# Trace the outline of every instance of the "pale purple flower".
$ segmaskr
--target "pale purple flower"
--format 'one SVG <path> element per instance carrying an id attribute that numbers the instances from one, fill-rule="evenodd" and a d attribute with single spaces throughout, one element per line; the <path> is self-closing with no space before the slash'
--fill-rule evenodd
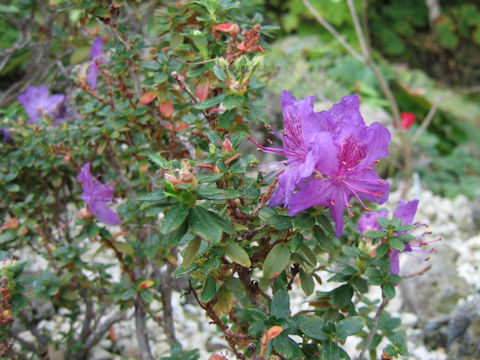
<path id="1" fill-rule="evenodd" d="M 24 107 L 26 113 L 30 119 L 27 123 L 33 123 L 38 121 L 44 116 L 50 116 L 55 121 L 59 121 L 61 118 L 65 96 L 60 94 L 49 95 L 49 89 L 45 86 L 38 87 L 29 86 L 24 93 L 18 96 L 18 100 Z"/>
<path id="2" fill-rule="evenodd" d="M 96 59 L 100 63 L 105 62 L 101 58 L 103 54 L 102 45 L 102 37 L 97 37 L 93 43 L 91 47 L 90 56 L 93 60 L 90 62 L 89 69 L 86 79 L 88 83 L 93 89 L 97 89 L 97 81 L 99 70 L 95 62 Z"/>
<path id="3" fill-rule="evenodd" d="M 389 255 L 391 262 L 391 269 L 389 273 L 399 275 L 399 253 L 410 253 L 414 252 L 421 253 L 433 253 L 435 250 L 429 250 L 413 249 L 415 248 L 419 248 L 433 242 L 439 241 L 439 239 L 428 241 L 420 240 L 428 233 L 424 233 L 415 240 L 404 244 L 405 248 L 403 250 L 391 249 Z M 415 229 L 423 225 L 420 224 L 413 224 L 414 217 L 416 213 L 419 201 L 420 200 L 414 200 L 409 202 L 400 201 L 393 214 L 393 218 L 401 219 L 402 225 L 414 225 Z M 373 212 L 363 214 L 358 223 L 356 229 L 363 234 L 373 230 L 381 230 L 382 228 L 378 223 L 376 219 L 387 216 L 388 212 L 385 211 Z M 408 232 L 410 231 L 403 231 L 405 232 L 395 233 L 396 237 Z M 430 258 L 422 258 L 422 260 L 427 260 Z"/>
<path id="4" fill-rule="evenodd" d="M 272 133 L 282 142 L 282 147 L 272 143 L 270 147 L 265 147 L 257 143 L 250 138 L 248 139 L 258 146 L 260 150 L 265 152 L 285 156 L 284 160 L 258 166 L 261 167 L 272 167 L 272 176 L 278 175 L 278 185 L 269 203 L 270 206 L 277 206 L 282 204 L 288 207 L 290 199 L 293 195 L 295 188 L 301 179 L 311 176 L 315 169 L 315 164 L 321 156 L 321 147 L 317 146 L 319 143 L 331 141 L 327 133 L 320 132 L 319 122 L 314 111 L 313 96 L 298 100 L 290 93 L 286 91 L 282 91 L 282 97 L 281 101 L 284 125 L 284 129 L 281 134 L 271 128 Z"/>
<path id="5" fill-rule="evenodd" d="M 329 207 L 331 215 L 336 224 L 335 236 L 340 236 L 343 231 L 343 219 L 345 207 L 350 212 L 351 205 L 349 203 L 352 197 L 357 198 L 365 209 L 369 210 L 364 204 L 362 200 L 366 200 L 381 204 L 388 200 L 389 184 L 385 180 L 381 179 L 374 168 L 374 164 L 381 158 L 388 156 L 388 146 L 391 136 L 388 130 L 377 122 L 367 127 L 359 111 L 359 100 L 357 94 L 343 97 L 341 102 L 334 105 L 331 110 L 318 113 L 317 124 L 321 131 L 323 141 L 315 145 L 315 153 L 322 155 L 316 159 L 314 175 L 298 184 L 299 189 L 290 200 L 288 207 L 291 216 L 313 206 L 322 206 Z"/>
<path id="6" fill-rule="evenodd" d="M 15 144 L 14 141 L 9 132 L 8 129 L 4 128 L 0 128 L 1 139 L 5 144 L 9 145 L 13 145 Z"/>
<path id="7" fill-rule="evenodd" d="M 77 178 L 82 184 L 83 190 L 82 199 L 87 202 L 90 211 L 96 216 L 99 221 L 112 226 L 118 225 L 120 221 L 119 215 L 110 209 L 107 205 L 111 203 L 113 196 L 114 186 L 103 184 L 93 178 L 90 172 L 90 164 L 88 161 L 83 167 Z"/>

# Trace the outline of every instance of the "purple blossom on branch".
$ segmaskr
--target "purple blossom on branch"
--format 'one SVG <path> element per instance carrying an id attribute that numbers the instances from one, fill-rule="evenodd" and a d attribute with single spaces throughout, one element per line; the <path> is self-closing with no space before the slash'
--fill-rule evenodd
<path id="1" fill-rule="evenodd" d="M 83 167 L 77 178 L 82 184 L 83 189 L 82 198 L 88 205 L 89 210 L 97 217 L 99 221 L 107 225 L 115 226 L 120 223 L 119 215 L 110 209 L 107 205 L 112 201 L 114 189 L 114 186 L 103 184 L 93 178 L 90 172 L 90 162 L 87 162 Z"/>
<path id="2" fill-rule="evenodd" d="M 93 89 L 97 90 L 97 81 L 99 70 L 95 62 L 96 59 L 100 63 L 105 62 L 101 58 L 103 54 L 102 45 L 102 37 L 97 37 L 93 43 L 91 47 L 90 56 L 93 60 L 90 62 L 89 69 L 86 79 L 88 83 Z"/>
<path id="3" fill-rule="evenodd" d="M 377 122 L 367 127 L 359 111 L 359 100 L 357 95 L 345 96 L 340 103 L 334 105 L 331 110 L 315 113 L 313 107 L 313 96 L 298 100 L 287 91 L 283 91 L 281 100 L 284 124 L 284 129 L 281 134 L 272 129 L 272 133 L 282 141 L 282 146 L 274 145 L 267 147 L 260 145 L 251 139 L 262 151 L 283 156 L 287 159 L 259 166 L 260 167 L 268 166 L 272 168 L 270 177 L 278 176 L 278 185 L 269 201 L 270 206 L 284 205 L 292 216 L 313 206 L 324 206 L 329 208 L 336 225 L 335 236 L 341 236 L 343 229 L 343 219 L 345 208 L 350 212 L 351 205 L 349 203 L 352 198 L 358 199 L 364 208 L 369 210 L 362 201 L 366 200 L 381 204 L 388 200 L 389 184 L 377 174 L 374 165 L 379 159 L 389 155 L 388 146 L 391 136 L 388 130 Z"/>
<path id="4" fill-rule="evenodd" d="M 322 206 L 329 207 L 331 215 L 336 224 L 335 236 L 341 236 L 343 229 L 343 219 L 345 207 L 350 215 L 350 200 L 355 197 L 367 211 L 369 210 L 363 202 L 364 199 L 381 205 L 388 199 L 389 185 L 385 180 L 381 179 L 374 168 L 374 164 L 381 158 L 388 156 L 388 146 L 391 136 L 389 132 L 385 127 L 376 122 L 367 127 L 359 111 L 359 100 L 357 94 L 343 97 L 341 102 L 334 105 L 331 110 L 318 113 L 317 120 L 322 130 L 319 134 L 326 134 L 328 140 L 316 144 L 317 152 L 321 156 L 316 159 L 314 176 L 297 184 L 298 190 L 291 199 L 288 209 L 291 216 L 313 206 Z"/>
<path id="5" fill-rule="evenodd" d="M 62 113 L 65 96 L 60 94 L 49 95 L 49 89 L 45 86 L 38 87 L 29 86 L 24 93 L 18 96 L 18 100 L 24 107 L 26 113 L 30 119 L 29 119 L 28 123 L 34 123 L 41 119 L 44 116 L 49 116 L 53 118 L 54 122 L 60 121 Z"/>
<path id="6" fill-rule="evenodd" d="M 298 100 L 290 93 L 284 90 L 281 101 L 284 125 L 284 129 L 281 134 L 270 127 L 271 133 L 283 142 L 282 147 L 271 143 L 270 147 L 265 147 L 257 143 L 250 138 L 248 139 L 258 146 L 261 151 L 283 156 L 287 159 L 271 163 L 258 166 L 259 167 L 271 167 L 271 177 L 278 175 L 278 186 L 269 202 L 269 206 L 277 206 L 282 204 L 288 207 L 290 198 L 292 197 L 296 186 L 301 179 L 311 176 L 315 169 L 315 165 L 321 155 L 320 149 L 316 144 L 329 140 L 326 134 L 320 133 L 319 122 L 314 111 L 313 96 Z"/>
<path id="7" fill-rule="evenodd" d="M 423 241 L 422 237 L 429 233 L 425 233 L 418 237 L 416 241 L 412 241 L 404 244 L 406 247 L 402 250 L 391 249 L 389 255 L 391 262 L 391 268 L 390 273 L 398 275 L 399 273 L 399 253 L 407 253 L 411 255 L 412 252 L 433 254 L 434 250 L 428 250 L 416 249 L 433 242 L 439 241 L 439 239 L 431 241 Z M 399 203 L 393 214 L 393 218 L 401 219 L 402 225 L 414 225 L 415 229 L 423 225 L 419 224 L 413 224 L 414 217 L 416 213 L 419 201 L 420 200 L 414 200 L 409 202 L 399 201 Z M 383 228 L 378 224 L 377 219 L 387 216 L 388 212 L 386 211 L 381 211 L 377 212 L 372 212 L 363 214 L 358 223 L 356 229 L 363 234 L 373 230 L 380 230 Z M 398 236 L 409 231 L 394 234 Z M 430 258 L 422 258 L 422 260 L 427 260 Z"/>

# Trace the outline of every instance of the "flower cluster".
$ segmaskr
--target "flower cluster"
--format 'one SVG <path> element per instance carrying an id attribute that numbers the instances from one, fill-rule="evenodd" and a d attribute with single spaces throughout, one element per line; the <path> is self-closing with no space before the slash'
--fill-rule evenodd
<path id="1" fill-rule="evenodd" d="M 388 156 L 388 146 L 391 136 L 388 130 L 379 123 L 366 125 L 359 111 L 359 99 L 357 95 L 344 96 L 340 103 L 335 104 L 329 111 L 314 112 L 313 97 L 298 100 L 287 91 L 283 91 L 281 101 L 284 124 L 284 129 L 281 134 L 273 130 L 273 134 L 283 142 L 282 146 L 273 145 L 267 148 L 254 142 L 262 151 L 285 156 L 286 160 L 268 164 L 261 166 L 273 166 L 272 176 L 278 176 L 278 185 L 270 201 L 269 206 L 285 205 L 291 216 L 313 206 L 321 206 L 328 207 L 336 224 L 336 237 L 343 233 L 343 217 L 345 208 L 350 212 L 350 201 L 353 197 L 358 199 L 364 208 L 368 209 L 362 201 L 366 200 L 381 204 L 388 200 L 389 184 L 377 174 L 374 165 L 379 159 Z"/>
<path id="2" fill-rule="evenodd" d="M 411 254 L 412 252 L 433 254 L 434 250 L 429 250 L 417 249 L 428 244 L 440 240 L 426 241 L 422 240 L 423 236 L 429 233 L 425 233 L 415 239 L 417 240 L 404 243 L 404 249 L 402 250 L 391 249 L 389 253 L 391 264 L 391 268 L 390 273 L 398 275 L 399 273 L 399 253 L 406 253 Z M 414 200 L 409 202 L 400 201 L 393 214 L 393 218 L 400 219 L 403 225 L 413 225 L 415 229 L 423 225 L 419 224 L 413 224 L 414 217 L 416 213 L 419 201 L 420 200 Z M 369 231 L 382 229 L 377 220 L 385 217 L 388 215 L 388 211 L 379 211 L 377 212 L 371 212 L 363 214 L 359 221 L 356 229 L 363 234 L 365 234 Z M 397 233 L 394 235 L 399 236 L 406 232 Z M 427 260 L 430 258 L 422 258 L 422 260 Z"/>
<path id="3" fill-rule="evenodd" d="M 81 171 L 77 178 L 82 184 L 83 190 L 82 199 L 87 202 L 89 210 L 97 217 L 99 221 L 112 226 L 117 226 L 120 222 L 119 215 L 113 211 L 107 206 L 112 200 L 114 189 L 114 185 L 103 184 L 93 178 L 90 171 L 90 163 L 88 162 L 83 166 Z"/>
<path id="4" fill-rule="evenodd" d="M 25 107 L 25 111 L 29 118 L 29 123 L 34 123 L 46 116 L 48 116 L 52 118 L 54 122 L 61 121 L 63 115 L 65 95 L 57 94 L 49 95 L 49 89 L 45 86 L 37 87 L 29 86 L 24 93 L 18 96 L 18 101 Z"/>

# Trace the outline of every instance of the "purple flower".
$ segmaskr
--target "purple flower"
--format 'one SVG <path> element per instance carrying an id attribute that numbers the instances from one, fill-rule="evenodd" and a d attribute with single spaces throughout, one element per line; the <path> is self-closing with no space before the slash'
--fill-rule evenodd
<path id="1" fill-rule="evenodd" d="M 96 59 L 100 63 L 105 62 L 100 58 L 103 54 L 102 45 L 102 37 L 97 37 L 91 46 L 91 50 L 90 55 L 92 59 L 90 63 L 89 68 L 86 79 L 88 83 L 93 89 L 97 90 L 97 81 L 99 70 L 95 62 Z"/>
<path id="2" fill-rule="evenodd" d="M 30 119 L 27 123 L 32 123 L 36 122 L 44 116 L 48 116 L 52 117 L 54 121 L 59 121 L 61 118 L 65 96 L 58 94 L 49 96 L 49 90 L 45 85 L 37 88 L 33 86 L 29 86 L 24 93 L 17 97 L 19 101 L 24 107 L 26 113 Z"/>
<path id="3" fill-rule="evenodd" d="M 98 181 L 93 179 L 90 170 L 90 164 L 88 161 L 83 167 L 77 178 L 82 184 L 83 190 L 82 199 L 87 202 L 90 211 L 97 217 L 99 221 L 112 226 L 118 225 L 120 222 L 119 215 L 113 211 L 107 206 L 112 200 L 114 189 L 114 187 L 107 184 L 102 184 Z"/>
<path id="4" fill-rule="evenodd" d="M 410 253 L 414 252 L 423 253 L 433 253 L 435 250 L 425 250 L 415 249 L 426 245 L 433 242 L 439 241 L 439 239 L 431 241 L 422 241 L 421 238 L 428 233 L 425 233 L 417 238 L 417 241 L 412 241 L 404 244 L 405 248 L 402 250 L 391 249 L 389 255 L 391 262 L 391 267 L 390 274 L 399 274 L 399 253 Z M 401 219 L 402 225 L 413 225 L 413 220 L 417 210 L 419 200 L 415 200 L 408 202 L 400 201 L 393 214 L 393 218 Z M 383 211 L 372 213 L 365 213 L 360 219 L 357 225 L 356 229 L 363 234 L 372 230 L 381 230 L 382 228 L 377 221 L 378 218 L 387 216 L 388 212 Z M 394 235 L 398 236 L 409 231 L 404 231 L 406 232 L 397 233 Z M 422 224 L 414 224 L 415 228 L 418 228 Z M 422 260 L 428 260 L 428 258 L 422 258 Z"/>
<path id="5" fill-rule="evenodd" d="M 388 146 L 391 136 L 388 130 L 377 122 L 367 127 L 359 111 L 359 100 L 357 94 L 343 97 L 341 102 L 334 105 L 331 110 L 319 113 L 317 119 L 323 141 L 315 144 L 315 154 L 322 154 L 316 159 L 314 175 L 298 184 L 299 189 L 293 196 L 288 205 L 289 212 L 292 217 L 301 211 L 314 206 L 322 206 L 329 207 L 331 215 L 336 224 L 335 236 L 341 236 L 343 229 L 343 219 L 345 207 L 350 212 L 351 205 L 349 203 L 352 197 L 357 198 L 365 209 L 369 210 L 364 204 L 362 200 L 366 200 L 381 204 L 388 200 L 389 184 L 385 180 L 381 179 L 374 168 L 374 164 L 381 158 L 388 156 Z"/>
<path id="6" fill-rule="evenodd" d="M 278 185 L 269 203 L 270 206 L 277 206 L 282 204 L 288 207 L 290 199 L 293 195 L 295 188 L 301 179 L 311 176 L 315 169 L 315 165 L 321 156 L 321 148 L 317 144 L 330 141 L 328 134 L 320 132 L 319 123 L 314 108 L 312 96 L 298 100 L 290 93 L 286 91 L 282 91 L 282 97 L 281 101 L 284 125 L 284 129 L 281 134 L 271 128 L 272 133 L 284 144 L 280 146 L 273 144 L 269 147 L 265 147 L 257 143 L 250 138 L 248 139 L 258 146 L 260 150 L 265 152 L 283 156 L 287 159 L 259 166 L 260 167 L 272 167 L 271 173 L 271 177 L 278 175 Z"/>
<path id="7" fill-rule="evenodd" d="M 4 128 L 0 128 L 0 134 L 2 135 L 1 138 L 4 143 L 8 145 L 13 145 L 15 144 L 14 141 L 9 132 L 8 129 Z"/>

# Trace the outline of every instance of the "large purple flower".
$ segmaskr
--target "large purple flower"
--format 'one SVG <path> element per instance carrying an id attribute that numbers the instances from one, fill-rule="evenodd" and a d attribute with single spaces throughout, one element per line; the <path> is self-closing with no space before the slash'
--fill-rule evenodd
<path id="1" fill-rule="evenodd" d="M 38 121 L 44 116 L 48 116 L 52 117 L 54 121 L 59 121 L 61 118 L 65 96 L 59 94 L 49 95 L 49 89 L 45 86 L 38 87 L 29 86 L 24 93 L 18 96 L 18 100 L 24 107 L 26 112 L 30 119 L 28 122 L 33 123 Z"/>
<path id="2" fill-rule="evenodd" d="M 399 274 L 399 253 L 410 253 L 414 252 L 425 253 L 431 253 L 435 250 L 425 250 L 415 249 L 426 245 L 432 242 L 438 241 L 439 240 L 427 241 L 422 241 L 423 234 L 415 241 L 404 243 L 405 247 L 402 251 L 394 249 L 391 249 L 389 255 L 391 262 L 391 268 L 390 272 L 393 274 Z M 417 210 L 419 200 L 414 200 L 409 202 L 400 201 L 396 209 L 394 210 L 393 217 L 401 220 L 402 225 L 413 225 L 413 220 Z M 381 217 L 386 217 L 389 212 L 383 211 L 366 213 L 359 219 L 356 229 L 363 234 L 372 230 L 381 230 L 381 227 L 376 220 Z M 416 224 L 415 227 L 421 226 L 421 224 Z M 398 232 L 397 236 L 403 234 Z M 426 258 L 422 260 L 429 260 Z"/>
<path id="3" fill-rule="evenodd" d="M 89 209 L 98 219 L 100 221 L 108 225 L 114 226 L 120 223 L 119 215 L 113 211 L 107 206 L 112 200 L 114 189 L 114 187 L 107 184 L 102 184 L 98 181 L 94 180 L 90 172 L 90 164 L 88 161 L 83 167 L 77 178 L 82 184 L 83 190 L 82 199 L 87 202 Z"/>
<path id="4" fill-rule="evenodd" d="M 95 62 L 96 59 L 100 63 L 105 62 L 100 58 L 103 54 L 102 45 L 102 37 L 97 37 L 93 43 L 91 47 L 90 57 L 93 59 L 90 63 L 89 68 L 86 79 L 88 83 L 93 89 L 97 90 L 97 81 L 99 70 Z"/>
<path id="5" fill-rule="evenodd" d="M 336 224 L 335 236 L 341 236 L 343 229 L 343 219 L 345 207 L 349 212 L 351 197 L 357 198 L 365 209 L 369 210 L 364 204 L 362 200 L 366 200 L 381 204 L 388 199 L 389 185 L 385 180 L 381 179 L 374 168 L 374 164 L 381 158 L 388 156 L 388 146 L 391 136 L 388 130 L 377 122 L 367 127 L 359 111 L 359 100 L 357 94 L 343 97 L 341 102 L 334 105 L 331 110 L 319 113 L 317 119 L 322 136 L 322 142 L 315 144 L 315 153 L 322 155 L 316 160 L 314 176 L 298 184 L 299 189 L 293 196 L 288 205 L 289 212 L 292 217 L 301 211 L 314 206 L 324 206 L 330 208 L 331 215 Z"/>
<path id="6" fill-rule="evenodd" d="M 260 167 L 272 167 L 272 176 L 278 175 L 278 185 L 269 203 L 270 206 L 277 206 L 282 204 L 288 206 L 295 189 L 300 180 L 311 176 L 315 169 L 315 165 L 322 155 L 319 143 L 329 143 L 331 140 L 327 133 L 320 131 L 317 115 L 314 111 L 313 96 L 297 100 L 292 94 L 286 91 L 282 91 L 282 97 L 281 101 L 284 125 L 284 129 L 281 134 L 271 128 L 272 132 L 278 139 L 282 141 L 283 145 L 279 146 L 273 144 L 269 147 L 265 147 L 257 143 L 250 138 L 261 150 L 265 152 L 284 156 L 287 159 L 259 166 Z"/>

